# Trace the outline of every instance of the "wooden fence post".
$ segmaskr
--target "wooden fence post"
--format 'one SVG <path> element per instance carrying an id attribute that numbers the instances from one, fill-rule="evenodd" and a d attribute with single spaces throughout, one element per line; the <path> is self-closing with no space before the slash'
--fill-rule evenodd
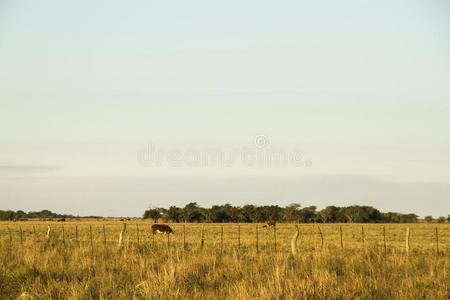
<path id="1" fill-rule="evenodd" d="M 140 243 L 139 234 L 139 227 L 137 223 L 136 226 L 136 234 L 137 242 L 138 248 Z"/>
<path id="2" fill-rule="evenodd" d="M 34 238 L 35 248 L 37 245 L 37 238 L 35 225 L 33 225 L 33 234 Z"/>
<path id="3" fill-rule="evenodd" d="M 107 244 L 106 235 L 106 229 L 104 223 L 103 226 L 103 236 L 104 240 L 103 238 L 104 242 L 104 246 L 106 249 Z"/>
<path id="4" fill-rule="evenodd" d="M 91 248 L 91 254 L 92 258 L 94 258 L 94 254 L 93 241 L 92 231 L 92 227 L 93 226 L 89 225 L 90 240 Z"/>
<path id="5" fill-rule="evenodd" d="M 19 226 L 20 238 L 21 247 L 23 248 L 23 231 L 21 226 Z"/>
<path id="6" fill-rule="evenodd" d="M 240 250 L 240 226 L 238 223 L 238 250 Z"/>
<path id="7" fill-rule="evenodd" d="M 170 233 L 167 233 L 167 247 L 169 250 L 170 244 Z"/>
<path id="8" fill-rule="evenodd" d="M 318 226 L 318 230 L 321 240 L 321 247 L 322 251 L 324 247 L 324 239 L 323 234 L 320 228 L 320 226 Z"/>
<path id="9" fill-rule="evenodd" d="M 76 224 L 75 229 L 75 240 L 77 244 L 78 242 L 78 227 Z"/>
<path id="10" fill-rule="evenodd" d="M 343 249 L 343 235 L 342 226 L 339 227 L 340 233 L 340 241 L 341 249 Z"/>
<path id="11" fill-rule="evenodd" d="M 256 250 L 258 254 L 259 252 L 259 244 L 258 229 L 258 225 L 255 226 L 256 236 Z"/>
<path id="12" fill-rule="evenodd" d="M 277 250 L 277 246 L 276 233 L 276 225 L 272 226 L 274 227 L 274 250 L 276 251 Z"/>
<path id="13" fill-rule="evenodd" d="M 9 242 L 8 253 L 11 254 L 13 240 L 12 235 L 11 229 L 10 229 L 8 225 L 7 228 L 9 235 Z"/>
<path id="14" fill-rule="evenodd" d="M 64 225 L 62 225 L 62 241 L 65 247 L 65 232 Z"/>
<path id="15" fill-rule="evenodd" d="M 124 223 L 123 222 L 123 227 L 119 235 L 119 246 L 121 247 L 123 243 L 123 239 L 126 231 L 126 225 L 128 224 Z"/>
<path id="16" fill-rule="evenodd" d="M 436 227 L 435 230 L 436 247 L 436 255 L 438 258 L 439 254 L 439 238 L 438 231 L 438 227 Z"/>
<path id="17" fill-rule="evenodd" d="M 50 236 L 51 228 L 49 224 L 47 230 L 47 235 L 46 236 L 48 241 L 50 238 Z"/>
<path id="18" fill-rule="evenodd" d="M 406 255 L 409 256 L 409 247 L 410 249 L 409 245 L 410 233 L 410 228 L 408 227 L 406 228 L 406 232 L 405 243 Z"/>
<path id="19" fill-rule="evenodd" d="M 221 253 L 223 253 L 223 232 L 224 234 L 223 229 L 223 225 L 221 225 Z"/>
<path id="20" fill-rule="evenodd" d="M 155 245 L 155 230 L 154 232 L 152 228 L 152 247 L 156 246 Z"/>
<path id="21" fill-rule="evenodd" d="M 186 227 L 184 223 L 183 225 L 183 247 L 185 250 L 186 246 Z"/>
<path id="22" fill-rule="evenodd" d="M 297 231 L 296 232 L 293 237 L 291 241 L 291 251 L 293 256 L 295 256 L 297 252 L 296 247 L 297 240 L 300 233 L 300 230 L 298 225 L 295 225 Z"/>
<path id="23" fill-rule="evenodd" d="M 365 249 L 365 239 L 364 230 L 364 226 L 361 226 L 361 235 L 362 249 Z"/>
<path id="24" fill-rule="evenodd" d="M 387 252 L 386 237 L 386 229 L 384 225 L 383 227 L 383 238 L 384 254 L 384 258 L 385 262 L 387 258 Z"/>
<path id="25" fill-rule="evenodd" d="M 19 226 L 20 236 L 21 250 L 22 256 L 24 252 L 23 241 L 23 231 L 21 226 Z"/>
<path id="26" fill-rule="evenodd" d="M 203 249 L 204 243 L 204 226 L 202 223 L 201 230 L 201 247 L 199 248 Z"/>

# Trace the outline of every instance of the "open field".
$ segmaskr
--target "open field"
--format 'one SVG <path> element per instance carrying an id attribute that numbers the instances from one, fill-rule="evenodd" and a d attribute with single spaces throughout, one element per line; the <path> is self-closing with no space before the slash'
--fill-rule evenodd
<path id="1" fill-rule="evenodd" d="M 62 222 L 35 221 L 19 222 L 0 222 L 1 263 L 0 284 L 0 299 L 159 299 L 173 298 L 268 299 L 330 298 L 335 299 L 366 298 L 387 299 L 446 299 L 449 294 L 448 256 L 450 245 L 450 224 L 301 224 L 296 257 L 291 255 L 291 240 L 296 230 L 294 224 L 277 224 L 276 237 L 273 229 L 263 230 L 261 224 L 170 224 L 176 235 L 156 235 L 154 242 L 150 229 L 151 221 L 129 220 L 120 246 L 119 236 L 124 224 L 115 220 Z M 410 229 L 409 256 L 406 252 L 406 227 Z M 51 230 L 47 238 L 48 225 Z M 203 226 L 203 248 L 201 240 Z"/>

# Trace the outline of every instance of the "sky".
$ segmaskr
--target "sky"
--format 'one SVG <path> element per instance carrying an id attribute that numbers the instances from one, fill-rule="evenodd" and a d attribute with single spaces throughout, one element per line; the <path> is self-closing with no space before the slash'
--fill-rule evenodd
<path id="1" fill-rule="evenodd" d="M 203 206 L 228 203 L 235 205 L 254 204 L 258 205 L 299 203 L 303 206 L 352 205 L 371 205 L 383 211 L 413 212 L 419 215 L 447 216 L 450 211 L 450 3 L 446 1 L 228 1 L 219 3 L 212 1 L 20 1 L 1 0 L 0 5 L 0 208 L 26 211 L 48 209 L 61 213 L 113 216 L 139 216 L 150 206 L 166 207 L 196 202 Z"/>

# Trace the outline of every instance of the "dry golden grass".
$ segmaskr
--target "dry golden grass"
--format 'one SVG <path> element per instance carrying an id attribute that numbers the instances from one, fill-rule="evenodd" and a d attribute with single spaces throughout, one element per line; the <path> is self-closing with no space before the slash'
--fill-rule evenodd
<path id="1" fill-rule="evenodd" d="M 186 248 L 183 247 L 183 224 L 171 224 L 176 234 L 170 236 L 169 248 L 166 235 L 157 235 L 153 244 L 150 228 L 151 222 L 133 220 L 128 223 L 122 247 L 118 243 L 122 222 L 108 220 L 104 221 L 37 222 L 33 221 L 12 223 L 0 222 L 1 263 L 0 282 L 0 299 L 211 299 L 311 299 L 315 298 L 340 299 L 445 299 L 449 297 L 448 254 L 450 242 L 450 224 L 319 224 L 324 237 L 323 248 L 316 224 L 301 224 L 296 256 L 292 257 L 290 250 L 290 241 L 296 230 L 293 224 L 277 224 L 277 248 L 275 252 L 273 230 L 262 230 L 259 223 L 259 252 L 256 251 L 256 224 L 240 224 L 240 238 L 238 234 L 238 224 L 223 224 L 223 249 L 221 250 L 221 224 L 204 224 L 204 246 L 201 250 L 201 224 L 186 224 Z M 410 227 L 410 254 L 406 256 L 405 245 L 406 227 Z M 436 253 L 435 227 L 438 227 L 440 252 Z M 47 225 L 51 225 L 50 240 L 46 238 Z M 361 226 L 365 232 L 364 249 L 361 239 Z M 384 247 L 383 226 L 386 230 L 386 251 Z M 340 241 L 340 225 L 343 233 L 343 250 Z M 106 245 L 104 241 L 103 224 L 106 230 Z M 137 232 L 137 223 L 139 227 L 139 244 Z M 92 227 L 92 244 L 89 236 Z M 78 232 L 78 243 L 76 239 L 76 228 Z"/>

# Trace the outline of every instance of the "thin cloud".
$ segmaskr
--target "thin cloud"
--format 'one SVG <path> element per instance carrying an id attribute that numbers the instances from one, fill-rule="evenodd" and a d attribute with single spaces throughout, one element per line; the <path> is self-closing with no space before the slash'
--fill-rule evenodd
<path id="1" fill-rule="evenodd" d="M 53 171 L 58 168 L 56 166 L 48 165 L 42 165 L 20 164 L 0 164 L 0 173 L 36 173 L 49 172 Z"/>

